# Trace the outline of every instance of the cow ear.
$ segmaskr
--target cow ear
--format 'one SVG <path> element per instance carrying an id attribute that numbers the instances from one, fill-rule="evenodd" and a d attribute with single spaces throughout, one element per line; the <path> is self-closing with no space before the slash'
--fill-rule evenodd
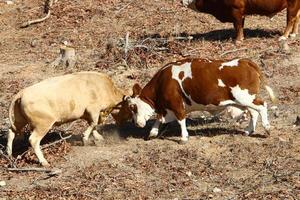
<path id="1" fill-rule="evenodd" d="M 137 82 L 135 85 L 134 83 L 133 90 L 133 97 L 134 97 L 138 96 L 141 92 L 142 88 L 141 87 Z"/>

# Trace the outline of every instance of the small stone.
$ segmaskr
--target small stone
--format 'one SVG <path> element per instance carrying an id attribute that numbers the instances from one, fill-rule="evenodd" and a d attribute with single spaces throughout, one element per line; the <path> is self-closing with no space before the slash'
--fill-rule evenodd
<path id="1" fill-rule="evenodd" d="M 14 2 L 9 0 L 7 0 L 6 3 L 6 4 L 10 5 L 14 4 Z"/>
<path id="2" fill-rule="evenodd" d="M 296 119 L 295 124 L 294 122 L 295 126 L 300 126 L 300 116 L 297 116 Z"/>
<path id="3" fill-rule="evenodd" d="M 273 106 L 269 109 L 274 110 L 278 109 L 278 107 L 277 106 Z"/>
<path id="4" fill-rule="evenodd" d="M 209 194 L 208 196 L 210 199 L 214 197 L 212 194 Z"/>
<path id="5" fill-rule="evenodd" d="M 2 187 L 6 186 L 6 182 L 4 181 L 0 181 L 0 187 Z"/>
<path id="6" fill-rule="evenodd" d="M 37 40 L 35 39 L 33 39 L 30 44 L 32 48 L 33 47 L 36 47 L 37 45 Z"/>
<path id="7" fill-rule="evenodd" d="M 214 194 L 215 193 L 220 193 L 221 191 L 221 189 L 216 187 L 213 189 Z"/>
<path id="8" fill-rule="evenodd" d="M 277 109 L 274 113 L 274 117 L 278 118 L 280 114 L 278 110 Z"/>
<path id="9" fill-rule="evenodd" d="M 191 175 L 192 177 L 192 173 L 193 172 L 190 171 L 186 172 L 186 175 L 190 177 Z"/>

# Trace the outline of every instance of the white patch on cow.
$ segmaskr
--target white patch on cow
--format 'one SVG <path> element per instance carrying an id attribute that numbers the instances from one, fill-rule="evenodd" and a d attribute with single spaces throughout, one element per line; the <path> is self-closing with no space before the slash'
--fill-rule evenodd
<path id="1" fill-rule="evenodd" d="M 231 92 L 233 96 L 241 105 L 245 105 L 246 106 L 250 104 L 253 104 L 253 102 L 255 98 L 256 95 L 254 93 L 253 95 L 249 94 L 249 93 L 248 89 L 241 89 L 239 85 L 234 86 L 236 87 L 231 87 Z"/>
<path id="2" fill-rule="evenodd" d="M 184 120 L 178 120 L 178 122 L 181 128 L 181 141 L 185 141 L 184 142 L 188 141 L 188 136 L 189 136 L 186 126 L 186 119 L 182 119 Z"/>
<path id="3" fill-rule="evenodd" d="M 238 85 L 234 87 L 231 87 L 231 92 L 237 103 L 243 106 L 247 107 L 256 111 L 261 115 L 262 119 L 262 124 L 266 131 L 269 131 L 270 127 L 269 120 L 268 122 L 267 106 L 265 102 L 264 101 L 264 105 L 257 105 L 252 102 L 254 101 L 256 94 L 250 95 L 248 89 L 244 89 L 242 90 Z M 253 116 L 251 117 L 255 122 L 255 113 L 253 118 Z M 253 124 L 255 123 L 253 122 L 252 122 Z"/>
<path id="4" fill-rule="evenodd" d="M 221 101 L 219 104 L 219 106 L 225 106 L 229 105 L 236 104 L 236 102 L 232 100 L 224 100 L 226 101 Z"/>
<path id="5" fill-rule="evenodd" d="M 142 100 L 138 97 L 134 97 L 136 98 L 131 98 L 128 100 L 129 106 L 132 105 L 136 105 L 137 107 L 137 113 L 134 113 L 133 116 L 134 121 L 139 127 L 143 127 L 145 126 L 147 121 L 154 113 L 154 109 L 148 104 Z"/>
<path id="6" fill-rule="evenodd" d="M 219 70 L 222 70 L 225 66 L 228 67 L 234 67 L 238 66 L 239 59 L 235 59 L 233 60 L 228 62 L 222 63 L 220 67 L 219 66 Z"/>
<path id="7" fill-rule="evenodd" d="M 226 86 L 222 80 L 220 79 L 218 79 L 218 86 L 221 87 L 226 87 Z"/>
<path id="8" fill-rule="evenodd" d="M 173 65 L 172 68 L 171 73 L 172 71 L 172 78 L 176 80 L 180 86 L 181 89 L 185 96 L 191 99 L 185 92 L 182 85 L 183 81 L 187 78 L 191 78 L 192 79 L 191 63 L 185 63 L 182 65 Z M 179 75 L 182 71 L 184 74 L 183 78 L 181 79 L 180 80 Z"/>

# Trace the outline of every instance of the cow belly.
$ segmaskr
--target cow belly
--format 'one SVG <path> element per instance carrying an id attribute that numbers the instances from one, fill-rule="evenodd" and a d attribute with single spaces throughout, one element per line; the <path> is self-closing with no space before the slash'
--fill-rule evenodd
<path id="1" fill-rule="evenodd" d="M 185 104 L 185 109 L 186 113 L 189 113 L 195 111 L 206 111 L 212 114 L 213 115 L 215 115 L 225 110 L 226 106 L 221 106 L 211 105 L 213 104 L 206 105 L 198 104 L 194 102 L 192 102 L 192 105 Z"/>
<path id="2" fill-rule="evenodd" d="M 286 2 L 285 2 L 282 0 L 273 0 L 272 3 L 268 1 L 263 1 L 259 0 L 261 1 L 256 1 L 248 2 L 248 7 L 247 5 L 245 14 L 248 15 L 256 14 L 260 15 L 264 15 L 268 16 L 273 15 L 279 12 L 285 8 L 287 7 Z"/>

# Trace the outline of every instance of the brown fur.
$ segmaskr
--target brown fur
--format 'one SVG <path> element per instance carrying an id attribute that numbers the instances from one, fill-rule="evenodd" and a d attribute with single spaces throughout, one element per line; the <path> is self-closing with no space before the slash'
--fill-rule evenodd
<path id="1" fill-rule="evenodd" d="M 202 12 L 211 14 L 215 17 L 222 22 L 233 22 L 236 32 L 236 40 L 239 41 L 243 40 L 244 38 L 243 30 L 245 17 L 247 15 L 255 15 L 253 14 L 271 16 L 287 8 L 287 25 L 283 35 L 287 39 L 291 31 L 294 34 L 298 34 L 298 29 L 300 14 L 300 0 L 195 0 L 194 3 L 190 4 L 189 7 L 195 10 Z"/>

